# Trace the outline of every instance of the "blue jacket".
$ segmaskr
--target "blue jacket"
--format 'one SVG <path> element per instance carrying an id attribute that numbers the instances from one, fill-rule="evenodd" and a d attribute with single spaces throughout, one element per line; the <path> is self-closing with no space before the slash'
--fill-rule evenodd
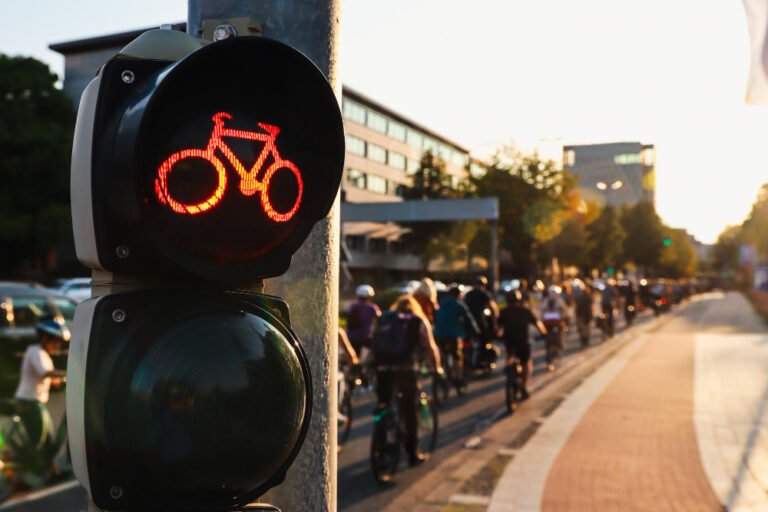
<path id="1" fill-rule="evenodd" d="M 467 338 L 467 324 L 472 322 L 471 314 L 464 303 L 451 296 L 445 296 L 439 302 L 439 309 L 435 312 L 434 329 L 434 333 L 435 337 L 459 337 L 465 339 Z"/>

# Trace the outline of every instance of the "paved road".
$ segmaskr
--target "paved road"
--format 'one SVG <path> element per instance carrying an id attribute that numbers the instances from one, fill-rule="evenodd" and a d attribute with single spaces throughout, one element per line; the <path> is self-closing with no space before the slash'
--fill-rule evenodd
<path id="1" fill-rule="evenodd" d="M 498 417 L 503 407 L 504 393 L 502 372 L 500 368 L 487 377 L 473 380 L 466 395 L 457 398 L 452 394 L 448 404 L 439 412 L 440 427 L 438 447 L 432 461 L 414 469 L 408 469 L 404 464 L 396 486 L 382 487 L 373 480 L 369 465 L 369 452 L 374 394 L 369 392 L 355 397 L 354 404 L 355 418 L 349 441 L 339 456 L 339 510 L 364 511 L 381 510 L 394 498 L 408 491 L 410 484 L 426 474 L 458 449 L 487 422 Z M 21 503 L 0 506 L 0 512 L 83 512 L 87 509 L 85 492 L 79 485 L 71 484 L 37 493 Z M 534 384 L 544 378 L 553 378 L 545 369 L 543 343 L 538 341 L 534 346 Z M 573 355 L 580 353 L 575 333 L 571 332 L 567 336 L 563 364 L 572 364 Z M 593 346 L 600 343 L 598 331 L 593 330 Z M 642 324 L 651 317 L 647 314 L 638 318 L 637 323 Z"/>
<path id="2" fill-rule="evenodd" d="M 636 337 L 570 394 L 505 468 L 491 498 L 489 511 L 645 511 L 768 511 L 768 399 L 768 331 L 741 295 L 732 293 L 703 295 L 648 333 Z"/>
<path id="3" fill-rule="evenodd" d="M 370 438 L 372 431 L 371 413 L 374 406 L 372 395 L 358 397 L 352 405 L 356 414 L 350 439 L 340 454 L 338 463 L 339 509 L 352 512 L 365 512 L 383 509 L 400 494 L 408 492 L 411 485 L 462 447 L 467 440 L 490 420 L 499 417 L 504 405 L 504 376 L 500 366 L 490 377 L 473 380 L 467 394 L 458 398 L 452 395 L 447 406 L 439 410 L 439 437 L 437 450 L 430 462 L 412 469 L 402 462 L 397 484 L 393 486 L 382 486 L 373 479 L 369 463 Z M 543 342 L 536 342 L 534 346 L 534 385 L 547 374 L 544 362 Z M 567 337 L 563 363 L 567 364 L 574 355 L 581 353 L 575 332 L 571 331 Z M 593 329 L 592 346 L 600 343 L 598 330 Z M 637 325 L 650 321 L 650 314 L 646 313 L 637 320 Z M 623 321 L 617 321 L 618 325 L 623 327 Z"/>

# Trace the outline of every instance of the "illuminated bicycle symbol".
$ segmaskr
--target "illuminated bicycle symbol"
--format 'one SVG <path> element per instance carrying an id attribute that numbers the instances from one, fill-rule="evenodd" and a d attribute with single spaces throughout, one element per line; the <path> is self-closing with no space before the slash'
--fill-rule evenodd
<path id="1" fill-rule="evenodd" d="M 227 175 L 225 167 L 220 158 L 216 156 L 215 151 L 219 150 L 234 168 L 240 177 L 239 190 L 246 197 L 259 193 L 263 210 L 270 219 L 276 222 L 284 222 L 290 220 L 295 214 L 301 203 L 303 188 L 303 181 L 299 170 L 294 163 L 280 157 L 275 140 L 281 128 L 264 123 L 257 124 L 265 133 L 224 128 L 224 119 L 234 119 L 231 115 L 225 112 L 218 112 L 213 117 L 214 127 L 206 149 L 184 149 L 172 154 L 160 165 L 155 182 L 155 193 L 160 201 L 170 207 L 174 212 L 193 215 L 201 213 L 213 208 L 221 201 L 227 186 Z M 186 204 L 174 198 L 168 188 L 168 178 L 177 163 L 187 158 L 201 158 L 211 163 L 217 172 L 217 187 L 210 196 L 196 204 Z M 270 185 L 274 174 L 283 168 L 289 171 L 295 176 L 298 188 L 295 200 L 288 211 L 278 212 L 274 207 L 270 198 Z M 264 146 L 252 168 L 247 170 L 228 145 L 223 140 L 223 136 L 265 142 Z M 260 182 L 257 177 L 269 155 L 273 157 L 274 162 L 267 168 Z"/>

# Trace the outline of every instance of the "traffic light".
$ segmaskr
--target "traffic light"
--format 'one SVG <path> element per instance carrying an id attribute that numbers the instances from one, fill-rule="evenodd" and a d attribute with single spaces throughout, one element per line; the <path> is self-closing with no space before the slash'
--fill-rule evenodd
<path id="1" fill-rule="evenodd" d="M 280 42 L 260 37 L 234 38 L 200 47 L 183 33 L 161 30 L 148 32 L 105 65 L 83 94 L 73 154 L 72 197 L 78 256 L 91 267 L 118 273 L 160 276 L 199 277 L 213 280 L 236 281 L 282 275 L 288 268 L 291 258 L 317 221 L 326 216 L 339 189 L 344 159 L 344 136 L 342 119 L 334 92 L 316 66 L 298 51 Z M 181 54 L 198 47 L 179 61 L 131 56 L 154 48 L 153 37 L 180 39 Z"/>
<path id="2" fill-rule="evenodd" d="M 663 244 L 665 247 L 669 247 L 672 245 L 671 238 L 667 235 L 665 235 L 663 240 Z"/>
<path id="3" fill-rule="evenodd" d="M 110 293 L 82 302 L 76 312 L 68 369 L 67 411 L 73 468 L 95 505 L 104 510 L 135 511 L 178 510 L 207 512 L 239 509 L 281 482 L 303 443 L 309 423 L 312 400 L 310 366 L 292 329 L 287 304 L 280 298 L 241 290 L 241 283 L 282 274 L 316 222 L 326 217 L 337 195 L 344 162 L 344 131 L 338 101 L 323 74 L 297 50 L 271 39 L 243 37 L 207 44 L 182 33 L 162 30 L 146 32 L 105 65 L 83 93 L 76 127 L 72 168 L 72 203 L 78 259 L 104 277 L 133 283 L 126 292 Z"/>

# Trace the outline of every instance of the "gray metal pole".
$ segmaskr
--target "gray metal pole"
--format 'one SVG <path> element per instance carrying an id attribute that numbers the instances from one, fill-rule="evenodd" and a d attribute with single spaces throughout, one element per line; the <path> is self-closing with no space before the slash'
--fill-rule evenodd
<path id="1" fill-rule="evenodd" d="M 294 257 L 291 269 L 286 275 L 266 282 L 266 291 L 284 297 L 291 307 L 292 324 L 306 350 L 310 362 L 314 389 L 312 419 L 308 434 L 300 454 L 289 470 L 285 482 L 264 497 L 264 501 L 272 503 L 286 512 L 301 511 L 335 511 L 337 506 L 336 493 L 336 437 L 337 399 L 336 395 L 339 246 L 339 203 L 338 198 L 328 217 L 316 225 L 310 236 Z M 189 0 L 188 33 L 199 36 L 204 20 L 246 17 L 261 23 L 264 36 L 290 44 L 311 59 L 326 76 L 340 99 L 342 90 L 337 67 L 340 30 L 341 0 L 282 0 L 278 2 L 267 0 Z"/>
<path id="2" fill-rule="evenodd" d="M 498 233 L 499 225 L 498 220 L 495 220 L 490 223 L 490 245 L 489 268 L 489 290 L 494 293 L 497 289 L 499 284 L 498 251 L 499 247 L 498 238 Z"/>

